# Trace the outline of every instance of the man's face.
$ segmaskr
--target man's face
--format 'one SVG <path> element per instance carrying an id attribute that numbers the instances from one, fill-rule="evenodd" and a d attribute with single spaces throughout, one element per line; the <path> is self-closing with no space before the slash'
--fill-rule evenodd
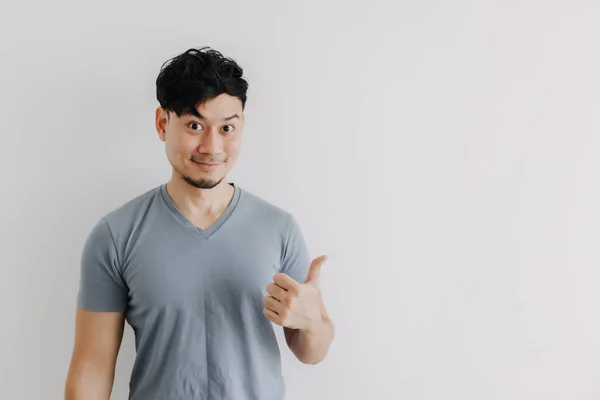
<path id="1" fill-rule="evenodd" d="M 179 118 L 173 111 L 167 117 L 167 112 L 159 106 L 156 111 L 156 126 L 160 139 L 165 142 L 167 157 L 174 170 L 178 174 L 189 184 L 199 188 L 210 189 L 219 184 L 231 169 L 238 157 L 241 145 L 241 136 L 244 119 L 241 100 L 226 94 L 222 94 L 212 99 L 208 100 L 197 108 L 198 115 L 184 114 Z"/>

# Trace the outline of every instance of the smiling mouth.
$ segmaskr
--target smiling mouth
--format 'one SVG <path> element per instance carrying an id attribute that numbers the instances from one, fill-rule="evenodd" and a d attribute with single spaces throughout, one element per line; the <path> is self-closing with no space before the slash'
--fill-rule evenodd
<path id="1" fill-rule="evenodd" d="M 199 167 L 204 170 L 213 170 L 217 168 L 221 163 L 207 163 L 199 162 L 192 160 L 193 163 Z"/>

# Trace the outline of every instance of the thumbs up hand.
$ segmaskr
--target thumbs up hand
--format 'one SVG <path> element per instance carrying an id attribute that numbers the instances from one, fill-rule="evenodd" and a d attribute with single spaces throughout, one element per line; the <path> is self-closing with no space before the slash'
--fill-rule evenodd
<path id="1" fill-rule="evenodd" d="M 321 267 L 328 257 L 324 255 L 312 260 L 307 277 L 304 283 L 297 282 L 289 276 L 283 273 L 274 274 L 273 282 L 268 284 L 266 289 L 270 296 L 264 296 L 264 313 L 267 318 L 278 325 L 293 329 L 311 330 L 322 322 L 325 312 L 320 292 L 320 277 Z"/>

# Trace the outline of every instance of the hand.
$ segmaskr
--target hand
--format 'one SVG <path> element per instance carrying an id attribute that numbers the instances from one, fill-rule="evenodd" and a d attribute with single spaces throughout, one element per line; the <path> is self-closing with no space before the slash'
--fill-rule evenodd
<path id="1" fill-rule="evenodd" d="M 316 327 L 322 321 L 324 308 L 322 299 L 320 293 L 320 275 L 321 265 L 326 261 L 327 256 L 323 255 L 313 260 L 309 269 L 308 276 L 304 283 L 297 282 L 289 276 L 283 273 L 278 273 L 274 275 L 273 280 L 274 282 L 267 285 L 266 289 L 270 296 L 264 296 L 264 313 L 267 318 L 276 324 L 287 328 L 296 329 L 310 330 Z"/>

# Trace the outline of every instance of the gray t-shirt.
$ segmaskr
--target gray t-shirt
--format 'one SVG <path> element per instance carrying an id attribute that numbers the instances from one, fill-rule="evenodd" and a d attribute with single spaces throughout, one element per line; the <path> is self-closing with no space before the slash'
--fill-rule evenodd
<path id="1" fill-rule="evenodd" d="M 132 200 L 103 217 L 92 230 L 83 248 L 80 286 L 76 301 L 79 307 L 97 311 L 125 311 L 127 320 L 135 335 L 136 356 L 130 380 L 129 400 L 272 400 L 284 399 L 285 387 L 281 370 L 280 353 L 274 329 L 281 329 L 263 315 L 263 296 L 267 295 L 266 288 L 276 272 L 284 272 L 301 283 L 306 279 L 310 261 L 304 238 L 294 217 L 289 213 L 232 184 L 235 189 L 234 197 L 223 215 L 207 231 L 196 227 L 178 210 L 166 191 L 165 183 Z"/>

